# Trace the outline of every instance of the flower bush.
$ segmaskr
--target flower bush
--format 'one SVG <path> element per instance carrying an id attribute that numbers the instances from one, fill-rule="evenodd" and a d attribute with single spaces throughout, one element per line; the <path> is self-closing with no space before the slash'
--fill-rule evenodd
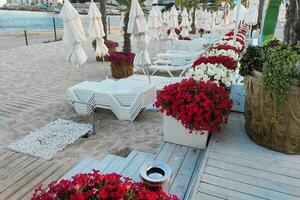
<path id="1" fill-rule="evenodd" d="M 233 79 L 234 77 L 234 71 L 228 69 L 221 64 L 213 64 L 209 63 L 207 64 L 201 63 L 203 64 L 198 65 L 198 67 L 192 70 L 189 70 L 185 76 L 193 78 L 198 81 L 202 80 L 205 81 L 209 81 L 207 80 L 213 81 L 223 86 L 223 85 L 226 87 L 230 87 Z"/>
<path id="2" fill-rule="evenodd" d="M 133 64 L 133 59 L 134 61 L 135 54 L 130 52 L 129 53 L 117 52 L 112 52 L 111 54 L 110 52 L 109 58 L 112 64 L 116 66 L 120 66 L 124 63 L 131 64 Z"/>
<path id="3" fill-rule="evenodd" d="M 202 80 L 198 81 L 192 78 L 188 79 L 184 79 L 180 82 L 172 84 L 165 86 L 161 92 L 157 95 L 157 100 L 154 104 L 155 106 L 160 108 L 161 112 L 165 112 L 167 116 L 170 115 L 182 123 L 183 126 L 191 131 L 209 131 L 211 132 L 220 131 L 220 127 L 223 122 L 227 123 L 229 114 L 232 107 L 232 102 L 229 96 L 224 88 L 215 83 L 211 81 L 206 82 Z"/>
<path id="4" fill-rule="evenodd" d="M 134 182 L 127 178 L 125 178 L 120 175 L 114 173 L 110 174 L 99 174 L 99 171 L 93 169 L 93 173 L 83 174 L 78 174 L 73 177 L 72 180 L 62 180 L 59 182 L 53 182 L 48 185 L 48 189 L 42 189 L 42 186 L 39 186 L 35 191 L 32 197 L 32 200 L 178 200 L 177 196 L 168 196 L 165 192 L 161 191 L 156 191 L 154 192 L 147 189 L 145 187 L 142 183 Z"/>
<path id="5" fill-rule="evenodd" d="M 120 45 L 116 42 L 111 40 L 107 40 L 105 41 L 105 45 L 106 45 L 108 49 L 116 48 Z"/>
<path id="6" fill-rule="evenodd" d="M 194 78 L 197 80 L 202 80 L 206 81 L 208 80 L 213 81 L 221 85 L 226 87 L 230 87 L 233 79 L 235 71 L 237 67 L 239 58 L 245 46 L 245 35 L 247 31 L 247 27 L 243 25 L 238 33 L 235 41 L 233 35 L 233 31 L 227 33 L 225 37 L 218 41 L 210 47 L 206 53 L 199 58 L 193 63 L 193 67 L 192 67 L 185 76 Z"/>

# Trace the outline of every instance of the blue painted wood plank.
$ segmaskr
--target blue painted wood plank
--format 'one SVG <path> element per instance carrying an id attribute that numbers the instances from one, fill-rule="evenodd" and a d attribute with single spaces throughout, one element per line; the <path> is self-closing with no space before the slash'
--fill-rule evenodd
<path id="1" fill-rule="evenodd" d="M 171 193 L 176 194 L 180 199 L 184 199 L 185 196 L 189 186 L 189 184 L 192 178 L 193 172 L 194 174 L 196 167 L 197 169 L 197 163 L 199 159 L 201 151 L 199 149 L 189 148 L 187 153 L 177 174 L 174 178 L 174 180 L 171 186 Z"/>
<path id="2" fill-rule="evenodd" d="M 197 180 L 198 174 L 200 170 L 202 163 L 204 155 L 204 150 L 201 150 L 199 153 L 198 161 L 197 162 L 193 173 L 191 179 L 189 183 L 188 188 L 185 195 L 184 199 L 187 200 L 191 198 L 189 197 L 193 194 L 191 193 L 194 192 L 194 188 Z"/>
<path id="3" fill-rule="evenodd" d="M 152 161 L 154 161 L 154 155 L 148 155 L 148 156 L 136 171 L 134 174 L 133 179 L 133 180 L 138 181 L 142 181 L 140 177 L 140 167 L 143 165 Z"/>
<path id="4" fill-rule="evenodd" d="M 139 152 L 132 160 L 127 167 L 123 170 L 122 175 L 125 175 L 123 176 L 131 178 L 133 177 L 135 172 L 139 169 L 142 164 L 146 159 L 148 156 L 148 154 L 142 153 Z"/>
<path id="5" fill-rule="evenodd" d="M 173 153 L 176 148 L 177 145 L 172 143 L 165 143 L 162 149 L 160 150 L 155 159 L 156 160 L 163 162 L 166 162 L 167 163 L 170 159 Z"/>
<path id="6" fill-rule="evenodd" d="M 123 161 L 124 163 L 125 158 L 124 158 L 117 156 L 113 159 L 113 160 L 106 168 L 103 172 L 104 173 L 111 173 L 115 172 L 116 174 L 116 169 L 120 168 L 119 167 L 122 163 Z"/>
<path id="7" fill-rule="evenodd" d="M 132 160 L 137 154 L 138 152 L 134 150 L 133 150 L 120 165 L 116 170 L 115 168 L 115 172 L 118 173 L 122 173 L 124 170 L 129 164 Z"/>
<path id="8" fill-rule="evenodd" d="M 83 160 L 76 165 L 61 178 L 62 179 L 71 179 L 71 177 L 78 173 L 79 173 L 90 164 L 96 160 L 89 158 L 87 158 Z"/>
<path id="9" fill-rule="evenodd" d="M 172 174 L 171 183 L 171 185 L 180 168 L 186 155 L 188 151 L 188 147 L 180 145 L 177 145 L 175 150 L 170 159 L 168 163 L 170 166 L 172 170 Z"/>

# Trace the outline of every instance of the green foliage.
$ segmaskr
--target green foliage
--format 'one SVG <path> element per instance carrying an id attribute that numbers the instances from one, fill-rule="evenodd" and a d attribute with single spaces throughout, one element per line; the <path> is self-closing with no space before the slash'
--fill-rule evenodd
<path id="1" fill-rule="evenodd" d="M 285 100 L 287 94 L 290 87 L 295 79 L 299 80 L 300 72 L 299 66 L 300 58 L 300 45 L 294 46 L 287 45 L 286 43 L 280 43 L 279 45 L 275 46 L 267 52 L 265 52 L 263 68 L 263 82 L 266 89 L 272 91 L 274 100 L 274 105 L 276 112 L 274 113 L 278 113 Z"/>
<path id="2" fill-rule="evenodd" d="M 255 46 L 249 46 L 243 56 L 240 60 L 240 66 L 241 64 L 240 71 L 239 73 L 243 76 L 250 75 L 251 75 L 254 69 L 261 72 L 264 61 L 263 56 L 263 47 Z"/>
<path id="3" fill-rule="evenodd" d="M 258 46 L 249 46 L 246 50 L 246 51 L 240 61 L 241 68 L 240 69 L 240 73 L 242 76 L 251 75 L 254 69 L 260 72 L 262 72 L 263 65 L 265 61 L 265 59 L 267 59 L 268 54 L 272 48 L 277 46 L 280 44 L 279 40 L 271 40 L 263 46 L 262 47 Z"/>

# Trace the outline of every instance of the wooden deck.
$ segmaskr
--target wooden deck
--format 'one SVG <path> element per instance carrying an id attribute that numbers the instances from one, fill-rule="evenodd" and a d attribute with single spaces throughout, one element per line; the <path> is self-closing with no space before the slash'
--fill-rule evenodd
<path id="1" fill-rule="evenodd" d="M 244 118 L 242 114 L 237 114 L 233 113 L 231 117 L 229 125 L 224 128 L 222 132 L 214 135 L 206 151 L 202 151 L 182 146 L 169 143 L 165 143 L 156 155 L 141 152 L 133 150 L 126 158 L 113 155 L 107 155 L 102 161 L 87 158 L 72 168 L 75 163 L 57 163 L 53 161 L 47 161 L 25 155 L 4 150 L 0 150 L 0 199 L 30 199 L 34 188 L 41 184 L 46 185 L 53 180 L 64 178 L 71 178 L 74 174 L 88 172 L 92 169 L 99 169 L 103 173 L 117 172 L 140 182 L 139 173 L 140 166 L 147 162 L 154 160 L 159 160 L 169 163 L 173 171 L 173 175 L 171 181 L 171 193 L 178 195 L 180 199 L 204 200 L 220 200 L 225 199 L 234 200 L 238 199 L 255 200 L 300 200 L 300 156 L 296 156 L 279 153 L 266 149 L 257 145 L 250 140 L 246 134 L 244 128 Z"/>
<path id="2" fill-rule="evenodd" d="M 262 199 L 277 200 L 296 200 L 300 199 L 300 156 L 282 154 L 269 150 L 257 145 L 249 139 L 244 130 L 244 118 L 242 114 L 233 114 L 230 120 L 230 124 L 219 134 L 215 134 L 205 154 L 203 162 L 192 199 L 197 200 L 246 199 L 253 199 L 258 200 Z"/>
<path id="3" fill-rule="evenodd" d="M 136 181 L 141 181 L 139 174 L 139 170 L 142 165 L 146 163 L 151 161 L 156 160 L 162 161 L 167 163 L 171 166 L 172 170 L 172 176 L 170 186 L 170 192 L 177 195 L 181 199 L 188 199 L 195 184 L 196 178 L 200 168 L 202 157 L 204 151 L 199 150 L 169 143 L 165 143 L 156 155 L 152 155 L 150 154 L 137 151 L 133 151 L 129 154 L 127 158 L 123 158 L 118 156 L 112 155 L 107 155 L 104 159 L 100 161 L 88 158 L 82 161 L 69 171 L 63 178 L 68 179 L 74 175 L 78 173 L 90 172 L 93 169 L 97 169 L 101 171 L 101 173 L 108 173 L 115 172 L 131 178 Z"/>
<path id="4" fill-rule="evenodd" d="M 29 156 L 22 154 L 9 151 L 1 150 L 0 155 L 0 199 L 3 200 L 10 199 L 8 200 L 30 199 L 32 195 L 35 188 L 40 184 L 47 185 L 52 181 L 60 178 L 64 174 L 72 167 L 74 163 L 64 163 L 63 165 L 52 161 L 48 161 Z"/>

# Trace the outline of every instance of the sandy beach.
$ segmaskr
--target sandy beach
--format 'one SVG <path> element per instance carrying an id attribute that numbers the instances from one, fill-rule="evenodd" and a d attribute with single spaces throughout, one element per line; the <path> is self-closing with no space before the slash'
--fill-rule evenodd
<path id="1" fill-rule="evenodd" d="M 87 62 L 81 68 L 76 68 L 70 65 L 65 59 L 71 48 L 62 42 L 42 43 L 44 41 L 50 39 L 51 33 L 41 33 L 39 34 L 31 35 L 30 46 L 24 46 L 22 35 L 14 34 L 15 35 L 0 34 L 0 97 L 1 101 L 0 108 L 0 150 L 5 148 L 9 144 L 35 130 L 46 125 L 57 118 L 70 119 L 77 122 L 88 123 L 92 120 L 88 117 L 78 116 L 69 104 L 68 101 L 67 89 L 71 86 L 85 80 L 100 80 L 105 78 L 105 69 L 110 72 L 109 63 L 104 63 L 96 62 L 94 54 L 91 47 L 91 38 L 83 46 L 88 56 Z M 162 143 L 162 117 L 159 112 L 145 111 L 139 114 L 134 122 L 122 121 L 118 120 L 110 110 L 97 109 L 96 112 L 96 134 L 89 137 L 80 139 L 62 151 L 57 153 L 53 159 L 60 161 L 79 161 L 87 157 L 91 157 L 99 160 L 109 153 L 126 156 L 133 149 L 140 150 L 146 152 L 155 153 Z M 121 42 L 122 36 L 115 33 L 107 37 L 116 41 Z"/>

